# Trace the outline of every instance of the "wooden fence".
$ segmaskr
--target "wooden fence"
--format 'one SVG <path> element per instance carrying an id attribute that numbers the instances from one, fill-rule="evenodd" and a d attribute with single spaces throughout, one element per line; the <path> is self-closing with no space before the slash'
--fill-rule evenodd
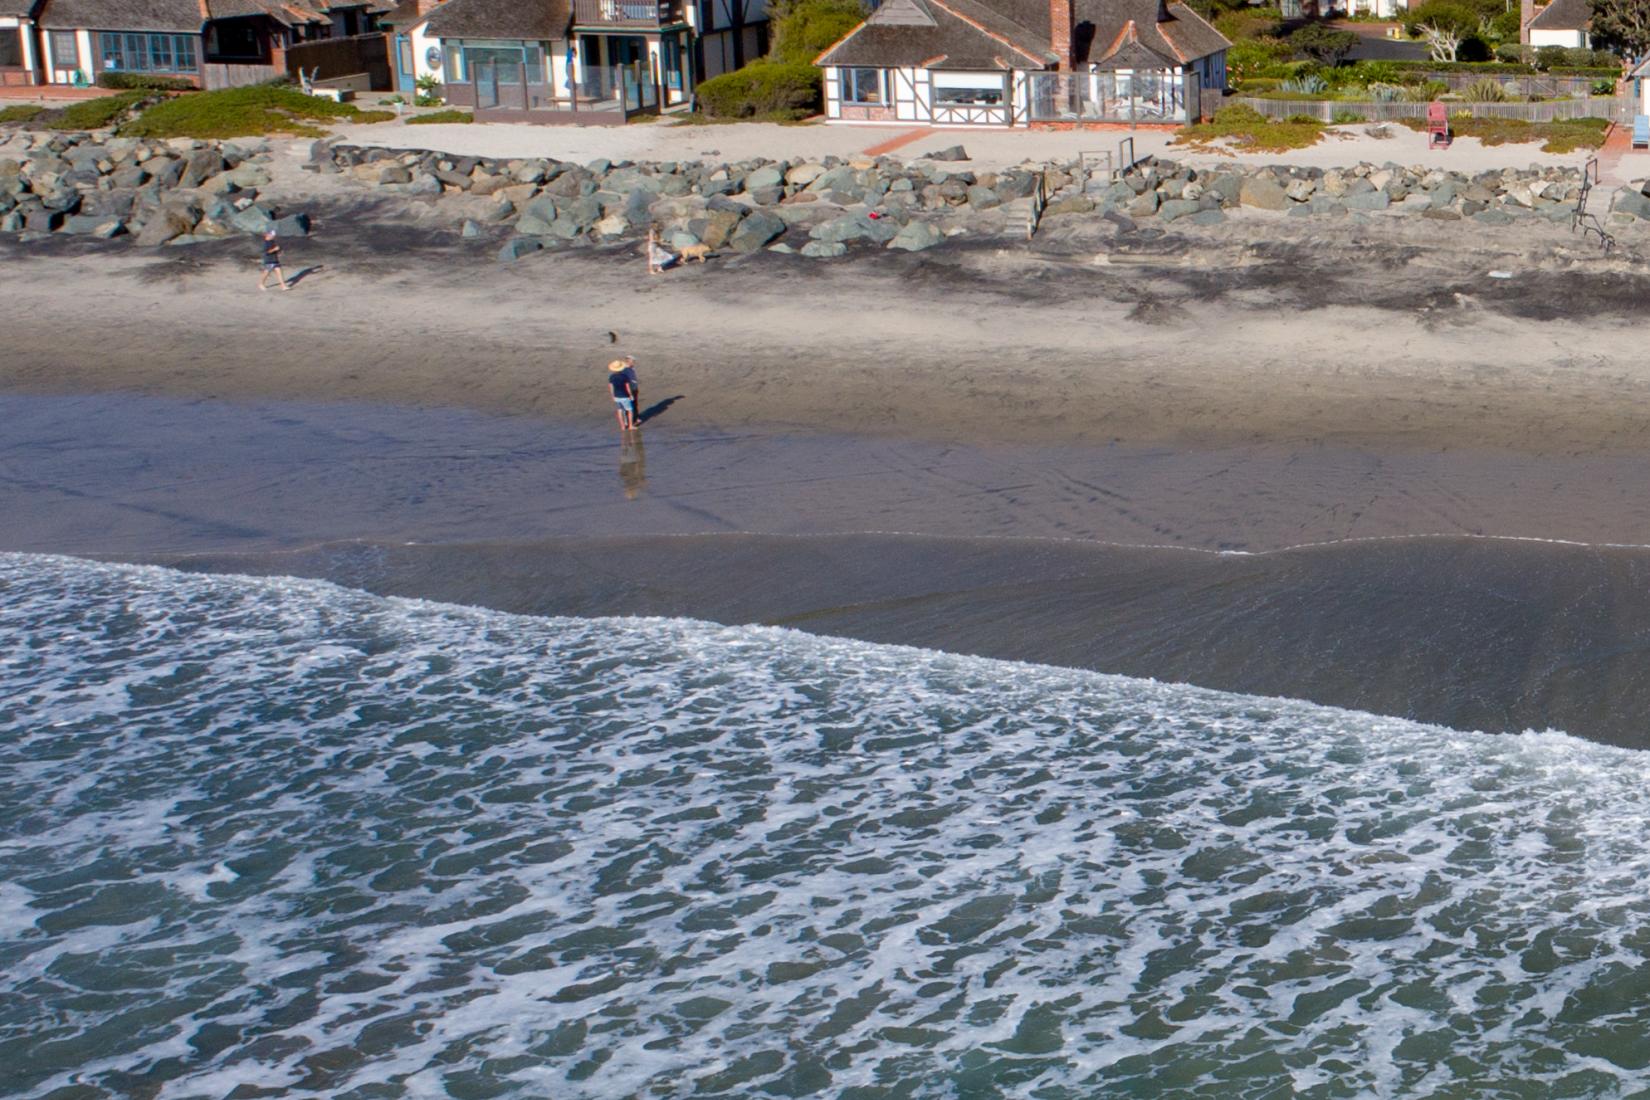
<path id="1" fill-rule="evenodd" d="M 268 65 L 207 62 L 202 65 L 202 85 L 205 90 L 212 91 L 263 83 L 276 79 L 282 75 L 275 67 Z"/>
<path id="2" fill-rule="evenodd" d="M 312 74 L 316 80 L 323 81 L 364 73 L 369 76 L 371 91 L 388 91 L 392 87 L 387 35 L 371 34 L 301 43 L 289 47 L 286 52 L 286 73 L 297 79 L 300 73 Z"/>
<path id="3" fill-rule="evenodd" d="M 1282 119 L 1300 114 L 1332 123 L 1337 115 L 1356 115 L 1367 121 L 1391 121 L 1426 118 L 1428 104 L 1424 102 L 1366 102 L 1319 100 L 1283 100 L 1236 96 L 1226 102 L 1250 107 L 1271 118 Z M 1446 101 L 1451 117 L 1466 112 L 1477 118 L 1497 118 L 1539 122 L 1584 118 L 1618 118 L 1620 109 L 1616 97 L 1588 97 L 1530 103 L 1509 103 Z"/>

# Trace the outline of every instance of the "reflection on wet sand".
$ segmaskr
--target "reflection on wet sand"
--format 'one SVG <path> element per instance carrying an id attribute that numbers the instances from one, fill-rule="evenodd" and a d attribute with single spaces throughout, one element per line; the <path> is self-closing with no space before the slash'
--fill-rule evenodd
<path id="1" fill-rule="evenodd" d="M 629 500 L 638 499 L 646 484 L 645 449 L 640 436 L 634 436 L 621 441 L 619 468 L 619 473 L 625 498 Z"/>

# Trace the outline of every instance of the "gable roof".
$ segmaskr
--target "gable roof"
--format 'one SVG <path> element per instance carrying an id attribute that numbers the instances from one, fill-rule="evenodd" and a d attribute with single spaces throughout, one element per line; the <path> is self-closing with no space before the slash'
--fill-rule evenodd
<path id="1" fill-rule="evenodd" d="M 0 16 L 30 17 L 43 0 L 0 0 Z"/>
<path id="2" fill-rule="evenodd" d="M 1158 0 L 1075 0 L 1073 16 L 1079 27 L 1086 22 L 1094 28 L 1087 54 L 1073 59 L 1076 64 L 1093 63 L 1104 69 L 1144 67 L 1176 67 L 1229 48 L 1229 41 L 1186 5 Z M 1081 43 L 1085 36 L 1075 33 L 1074 42 Z M 1151 57 L 1161 59 L 1155 66 L 1151 66 Z"/>
<path id="3" fill-rule="evenodd" d="M 325 22 L 326 18 L 315 7 L 297 0 L 205 0 L 207 10 L 211 19 L 227 19 L 265 15 L 286 26 L 298 26 L 311 23 Z"/>
<path id="4" fill-rule="evenodd" d="M 1552 30 L 1583 30 L 1588 28 L 1592 14 L 1591 0 L 1554 0 L 1530 20 L 1528 26 L 1533 29 Z"/>
<path id="5" fill-rule="evenodd" d="M 40 23 L 44 27 L 54 29 L 91 29 L 199 33 L 208 17 L 203 0 L 53 0 L 46 7 Z"/>
<path id="6" fill-rule="evenodd" d="M 893 0 L 816 58 L 817 65 L 1001 70 L 1045 67 L 1057 61 L 1046 31 L 1046 8 L 1044 0 Z M 1019 21 L 1034 9 L 1044 11 L 1044 29 L 1040 32 Z"/>
<path id="7" fill-rule="evenodd" d="M 571 20 L 568 0 L 448 0 L 431 14 L 426 33 L 439 38 L 482 38 L 544 40 L 559 39 L 565 36 Z"/>

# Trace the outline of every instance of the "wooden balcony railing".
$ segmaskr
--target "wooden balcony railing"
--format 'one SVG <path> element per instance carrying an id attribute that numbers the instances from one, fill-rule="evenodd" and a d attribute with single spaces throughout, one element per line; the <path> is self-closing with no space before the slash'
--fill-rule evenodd
<path id="1" fill-rule="evenodd" d="M 574 24 L 581 27 L 616 27 L 653 28 L 682 21 L 681 0 L 574 0 Z"/>

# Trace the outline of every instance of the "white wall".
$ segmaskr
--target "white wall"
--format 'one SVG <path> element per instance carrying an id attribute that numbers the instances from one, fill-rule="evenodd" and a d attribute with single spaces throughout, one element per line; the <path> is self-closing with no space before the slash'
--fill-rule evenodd
<path id="1" fill-rule="evenodd" d="M 1584 48 L 1590 45 L 1587 33 L 1583 30 L 1550 30 L 1531 27 L 1530 32 L 1530 45 L 1534 47 L 1555 46 L 1570 48 Z"/>

